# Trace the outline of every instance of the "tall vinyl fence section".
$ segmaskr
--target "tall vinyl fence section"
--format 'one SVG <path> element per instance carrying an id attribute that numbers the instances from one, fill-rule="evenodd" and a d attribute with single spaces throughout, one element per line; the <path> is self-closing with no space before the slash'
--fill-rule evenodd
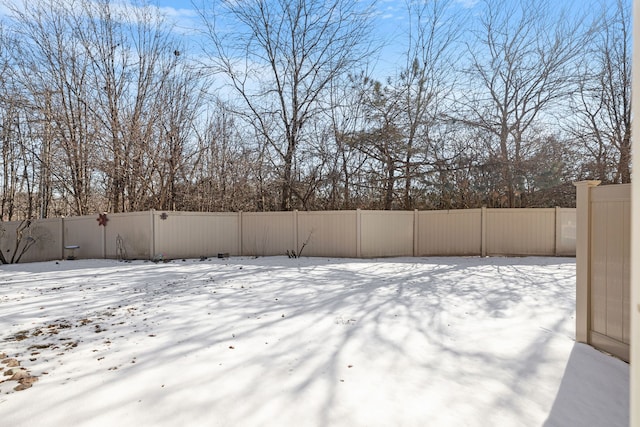
<path id="1" fill-rule="evenodd" d="M 32 246 L 20 262 L 41 261 L 74 257 L 79 259 L 98 258 L 125 259 L 165 259 L 210 257 L 225 253 L 234 256 L 271 256 L 294 252 L 303 256 L 358 258 L 413 256 L 490 256 L 494 255 L 537 256 L 574 256 L 576 252 L 576 210 L 571 208 L 531 209 L 480 209 L 438 211 L 366 211 L 362 210 L 321 212 L 209 213 L 155 211 L 60 218 L 34 221 L 22 235 L 22 245 L 28 240 Z M 3 222 L 0 247 L 6 255 L 15 251 L 16 230 L 21 223 Z"/>
<path id="2" fill-rule="evenodd" d="M 630 250 L 631 200 L 631 184 L 599 186 L 600 181 L 584 181 L 575 184 L 577 188 L 577 225 L 576 272 L 577 289 L 576 298 L 576 339 L 613 354 L 625 361 L 629 361 L 631 328 L 630 312 L 631 306 L 631 284 L 630 280 L 631 264 Z"/>

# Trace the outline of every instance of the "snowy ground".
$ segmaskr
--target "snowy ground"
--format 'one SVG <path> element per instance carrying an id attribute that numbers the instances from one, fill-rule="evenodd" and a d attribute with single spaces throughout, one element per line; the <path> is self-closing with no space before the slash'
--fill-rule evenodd
<path id="1" fill-rule="evenodd" d="M 101 260 L 48 262 L 0 267 L 0 353 L 5 353 L 0 382 L 0 426 L 524 426 L 628 426 L 628 365 L 574 341 L 575 260 L 563 258 L 413 258 L 375 260 L 295 259 L 275 258 L 175 261 L 163 264 Z M 25 377 L 22 391 L 16 391 L 15 371 Z"/>

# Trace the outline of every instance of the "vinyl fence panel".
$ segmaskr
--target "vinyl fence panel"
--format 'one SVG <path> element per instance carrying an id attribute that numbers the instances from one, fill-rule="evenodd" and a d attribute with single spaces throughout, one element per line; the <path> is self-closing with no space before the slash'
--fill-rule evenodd
<path id="1" fill-rule="evenodd" d="M 29 222 L 29 226 L 23 230 L 23 236 L 20 244 L 17 249 L 19 254 L 27 243 L 30 247 L 22 256 L 19 262 L 34 262 L 55 259 L 59 259 L 63 257 L 63 244 L 62 221 L 61 217 L 52 219 L 34 220 Z M 1 222 L 2 232 L 0 236 L 0 248 L 9 262 L 16 251 L 16 232 L 22 221 Z"/>
<path id="2" fill-rule="evenodd" d="M 414 251 L 414 223 L 415 213 L 404 211 L 359 211 L 361 216 L 360 220 L 361 224 L 361 233 L 360 237 L 361 247 L 361 256 L 365 258 L 382 257 L 412 256 Z"/>
<path id="3" fill-rule="evenodd" d="M 503 209 L 494 208 L 487 209 L 486 230 L 486 255 L 526 255 L 547 256 L 555 254 L 555 237 L 556 229 L 555 220 L 556 214 L 555 209 Z"/>
<path id="4" fill-rule="evenodd" d="M 208 257 L 222 253 L 247 256 L 270 256 L 303 251 L 303 256 L 356 257 L 364 258 L 406 256 L 564 255 L 573 256 L 576 250 L 576 209 L 489 209 L 478 209 L 439 211 L 355 211 L 216 213 L 156 211 L 108 214 L 106 226 L 99 224 L 97 215 L 34 221 L 30 230 L 43 236 L 23 260 L 34 261 L 61 258 L 65 256 L 64 246 L 78 245 L 74 255 L 78 258 L 110 258 L 151 259 L 159 255 L 166 259 Z M 14 224 L 4 223 L 7 230 L 0 239 L 0 246 L 5 250 L 15 243 Z"/>
<path id="5" fill-rule="evenodd" d="M 590 324 L 589 341 L 594 345 L 619 356 L 625 360 L 629 360 L 630 328 L 630 232 L 630 185 L 611 185 L 591 188 L 590 216 L 591 214 L 589 243 L 590 249 Z"/>
<path id="6" fill-rule="evenodd" d="M 258 213 L 242 213 L 242 254 L 252 256 L 266 256 L 283 255 L 288 251 L 295 250 L 297 244 L 297 240 L 295 236 L 296 230 L 294 219 L 295 212 L 263 212 Z"/>
<path id="7" fill-rule="evenodd" d="M 97 220 L 99 215 L 84 216 L 64 218 L 64 240 L 65 246 L 72 245 L 76 245 L 80 247 L 74 251 L 75 258 L 82 259 L 104 258 L 106 253 L 105 245 L 104 226 L 100 226 Z"/>
<path id="8" fill-rule="evenodd" d="M 153 257 L 150 252 L 152 233 L 152 226 L 149 212 L 136 212 L 132 213 L 127 213 L 109 214 L 107 224 L 104 228 L 106 248 L 106 257 L 118 259 L 149 259 Z"/>
<path id="9" fill-rule="evenodd" d="M 556 256 L 576 256 L 576 208 L 556 208 Z"/>
<path id="10" fill-rule="evenodd" d="M 482 236 L 481 209 L 469 209 L 467 210 L 428 211 L 418 212 L 418 256 L 442 256 L 453 255 L 462 256 L 481 255 L 482 247 Z"/>
<path id="11" fill-rule="evenodd" d="M 324 211 L 322 212 L 297 212 L 298 225 L 296 249 L 298 253 L 306 241 L 306 245 L 301 253 L 305 256 L 342 257 L 347 258 L 357 256 L 357 211 Z"/>
<path id="12" fill-rule="evenodd" d="M 153 216 L 155 237 L 154 256 L 161 254 L 165 258 L 193 258 L 217 256 L 218 253 L 228 253 L 232 255 L 239 255 L 239 215 L 234 213 L 207 213 L 185 212 L 155 212 Z"/>

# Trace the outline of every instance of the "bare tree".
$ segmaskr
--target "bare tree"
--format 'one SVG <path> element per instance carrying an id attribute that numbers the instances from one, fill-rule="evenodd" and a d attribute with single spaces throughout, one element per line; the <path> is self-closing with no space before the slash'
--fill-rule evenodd
<path id="1" fill-rule="evenodd" d="M 17 155 L 13 137 L 14 123 L 16 119 L 16 96 L 15 91 L 11 83 L 10 71 L 11 67 L 8 52 L 12 47 L 12 43 L 0 23 L 0 132 L 1 154 L 0 160 L 2 168 L 0 190 L 1 194 L 0 211 L 0 220 L 10 220 L 13 215 L 15 194 L 17 185 L 16 159 Z"/>
<path id="2" fill-rule="evenodd" d="M 201 9 L 206 55 L 196 63 L 189 48 L 157 8 L 145 0 L 31 0 L 11 7 L 0 33 L 0 217 L 5 220 L 87 213 L 106 210 L 117 212 L 149 209 L 238 210 L 338 209 L 369 208 L 397 209 L 543 205 L 568 201 L 566 182 L 576 177 L 594 177 L 610 182 L 630 181 L 629 7 L 623 0 L 607 5 L 595 38 L 574 14 L 559 13 L 549 0 L 478 0 L 465 26 L 455 0 L 406 0 L 407 30 L 402 58 L 388 76 L 371 77 L 374 0 L 215 0 L 210 10 Z M 573 119 L 569 128 L 557 118 L 570 107 Z M 584 165 L 574 157 L 577 145 L 586 155 Z M 571 129 L 571 146 L 560 130 Z M 469 41 L 461 55 L 459 40 Z M 470 34 L 457 38 L 467 28 Z"/>
<path id="3" fill-rule="evenodd" d="M 6 75 L 2 75 L 2 84 L 0 87 L 2 91 L 0 98 L 0 132 L 1 156 L 0 160 L 2 165 L 1 175 L 2 179 L 0 187 L 1 194 L 0 215 L 0 220 L 11 220 L 16 212 L 16 207 L 19 184 L 22 175 L 20 166 L 24 159 L 21 159 L 19 142 L 17 134 L 17 129 L 19 117 L 19 110 L 17 104 L 16 94 L 9 82 L 10 77 Z"/>
<path id="4" fill-rule="evenodd" d="M 365 120 L 353 144 L 367 156 L 371 186 L 380 188 L 383 193 L 381 206 L 385 209 L 398 208 L 411 209 L 420 205 L 424 206 L 428 187 L 427 180 L 451 153 L 447 153 L 439 137 L 442 126 L 446 124 L 446 113 L 452 104 L 450 97 L 455 85 L 455 73 L 451 73 L 457 38 L 460 34 L 464 17 L 453 13 L 453 2 L 443 1 L 429 1 L 419 2 L 407 1 L 406 6 L 409 18 L 406 49 L 404 56 L 404 62 L 395 75 L 383 81 L 374 81 L 365 76 L 358 84 L 362 94 L 361 101 Z M 384 175 L 378 172 L 384 169 Z"/>
<path id="5" fill-rule="evenodd" d="M 73 33 L 69 15 L 71 4 L 53 1 L 47 2 L 36 1 L 22 7 L 13 7 L 12 18 L 16 25 L 14 29 L 21 42 L 14 51 L 15 71 L 30 99 L 29 107 L 35 111 L 34 117 L 39 121 L 42 148 L 39 154 L 43 165 L 42 173 L 53 174 L 59 176 L 57 181 L 72 197 L 73 213 L 80 215 L 88 213 L 92 187 L 92 126 L 88 118 L 89 92 L 86 84 L 87 64 L 82 49 Z M 49 192 L 49 178 L 44 175 L 40 187 L 41 191 Z M 51 156 L 57 157 L 57 170 L 49 162 Z M 52 140 L 57 141 L 57 147 L 51 147 Z"/>
<path id="6" fill-rule="evenodd" d="M 534 125 L 544 118 L 549 123 L 559 100 L 566 98 L 575 73 L 575 60 L 583 51 L 585 36 L 580 20 L 573 19 L 547 1 L 527 1 L 483 0 L 483 10 L 478 27 L 474 32 L 476 41 L 468 45 L 471 61 L 467 72 L 471 86 L 466 90 L 469 95 L 461 97 L 462 121 L 468 125 L 482 130 L 489 135 L 486 146 L 501 175 L 501 180 L 496 189 L 501 196 L 497 203 L 502 206 L 515 207 L 517 198 L 522 191 L 523 163 L 529 152 L 527 143 Z"/>
<path id="7" fill-rule="evenodd" d="M 177 66 L 180 47 L 173 38 L 168 25 L 156 9 L 143 3 L 126 5 L 116 4 L 108 0 L 92 1 L 82 0 L 83 13 L 76 17 L 77 33 L 88 59 L 91 71 L 89 84 L 95 88 L 95 100 L 91 108 L 100 130 L 98 137 L 104 162 L 100 167 L 107 178 L 106 182 L 110 209 L 116 212 L 138 209 L 148 184 L 142 181 L 151 175 L 152 146 L 161 128 L 159 107 L 163 106 L 158 96 L 162 96 L 165 82 Z"/>
<path id="8" fill-rule="evenodd" d="M 357 192 L 359 177 L 366 159 L 363 153 L 350 143 L 354 134 L 363 127 L 363 106 L 361 102 L 361 95 L 353 83 L 363 81 L 364 70 L 357 75 L 350 75 L 341 80 L 334 81 L 331 86 L 330 101 L 331 108 L 327 112 L 330 125 L 327 131 L 330 135 L 323 151 L 329 165 L 329 170 L 326 180 L 326 209 L 350 209 L 357 205 Z"/>
<path id="9" fill-rule="evenodd" d="M 412 194 L 413 180 L 425 172 L 424 167 L 433 162 L 436 156 L 434 144 L 432 140 L 434 131 L 443 119 L 446 108 L 450 106 L 449 96 L 453 90 L 455 81 L 455 73 L 451 73 L 456 43 L 461 31 L 463 21 L 458 12 L 455 16 L 451 13 L 453 2 L 432 0 L 421 2 L 407 1 L 406 5 L 409 18 L 408 48 L 405 54 L 406 63 L 403 69 L 393 83 L 395 96 L 401 100 L 401 128 L 403 132 L 403 168 L 404 186 L 402 195 L 404 209 L 410 209 L 414 207 Z"/>
<path id="10" fill-rule="evenodd" d="M 24 179 L 30 177 L 25 175 L 25 169 L 27 165 L 27 160 L 22 156 L 24 150 L 19 137 L 17 128 L 19 124 L 18 119 L 19 111 L 12 105 L 15 99 L 11 94 L 4 92 L 2 109 L 0 141 L 1 145 L 2 179 L 0 190 L 2 192 L 0 210 L 0 220 L 12 220 L 15 215 L 20 215 L 19 210 L 19 198 L 22 188 L 21 184 Z"/>
<path id="11" fill-rule="evenodd" d="M 328 92 L 331 82 L 348 72 L 365 59 L 369 51 L 370 37 L 369 12 L 361 1 L 353 0 L 267 0 L 253 0 L 242 2 L 224 0 L 216 3 L 224 14 L 224 25 L 216 25 L 215 17 L 202 11 L 212 43 L 209 53 L 213 70 L 226 76 L 232 88 L 244 102 L 243 117 L 277 154 L 281 163 L 279 167 L 281 183 L 280 208 L 287 211 L 294 206 L 294 197 L 300 199 L 301 194 L 296 194 L 294 179 L 295 158 L 301 144 L 313 137 L 308 126 L 311 119 L 327 110 Z"/>
<path id="12" fill-rule="evenodd" d="M 161 190 L 158 206 L 164 209 L 176 209 L 183 198 L 179 194 L 180 184 L 188 182 L 191 175 L 191 166 L 197 154 L 197 145 L 189 143 L 195 130 L 195 124 L 203 103 L 203 79 L 194 74 L 193 70 L 186 66 L 180 66 L 166 78 L 158 95 L 159 103 L 157 107 L 161 129 L 155 155 L 160 163 L 159 171 L 160 177 L 159 182 Z M 175 56 L 181 55 L 176 51 Z"/>
<path id="13" fill-rule="evenodd" d="M 380 82 L 366 77 L 359 84 L 358 90 L 361 94 L 361 101 L 364 105 L 365 117 L 364 128 L 360 129 L 352 135 L 349 143 L 367 156 L 365 167 L 368 172 L 367 183 L 381 201 L 380 206 L 387 211 L 396 207 L 396 188 L 402 166 L 403 158 L 402 150 L 403 134 L 401 127 L 400 118 L 402 111 L 400 107 L 401 99 L 395 95 L 392 87 L 384 85 Z"/>
<path id="14" fill-rule="evenodd" d="M 613 3 L 603 2 L 598 28 L 594 42 L 583 63 L 581 77 L 571 105 L 575 120 L 572 124 L 571 133 L 581 144 L 589 160 L 585 165 L 585 173 L 604 182 L 627 183 L 631 181 L 631 21 L 630 4 L 622 0 Z"/>
<path id="15" fill-rule="evenodd" d="M 243 129 L 237 125 L 241 123 L 225 103 L 214 99 L 210 103 L 204 114 L 200 119 L 194 129 L 195 139 L 194 150 L 185 162 L 191 170 L 179 187 L 179 207 L 199 211 L 250 211 L 259 209 L 256 193 L 258 185 L 257 178 L 259 166 L 257 160 L 258 147 L 250 141 L 249 135 L 243 133 Z"/>

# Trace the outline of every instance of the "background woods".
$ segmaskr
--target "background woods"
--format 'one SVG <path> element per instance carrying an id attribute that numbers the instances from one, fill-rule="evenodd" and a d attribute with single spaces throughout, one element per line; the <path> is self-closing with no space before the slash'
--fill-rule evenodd
<path id="1" fill-rule="evenodd" d="M 77 0 L 36 0 L 23 4 L 6 2 L 0 26 L 0 219 L 5 220 L 148 210 L 234 211 L 380 209 L 442 209 L 480 207 L 530 207 L 575 206 L 573 180 L 598 179 L 608 183 L 630 182 L 630 1 L 585 4 L 560 12 L 546 2 L 483 0 L 466 10 L 458 1 L 404 2 L 406 23 L 391 35 L 377 29 L 381 19 L 377 5 L 355 0 L 262 0 L 209 2 L 194 12 L 193 28 L 178 26 L 151 3 Z"/>

